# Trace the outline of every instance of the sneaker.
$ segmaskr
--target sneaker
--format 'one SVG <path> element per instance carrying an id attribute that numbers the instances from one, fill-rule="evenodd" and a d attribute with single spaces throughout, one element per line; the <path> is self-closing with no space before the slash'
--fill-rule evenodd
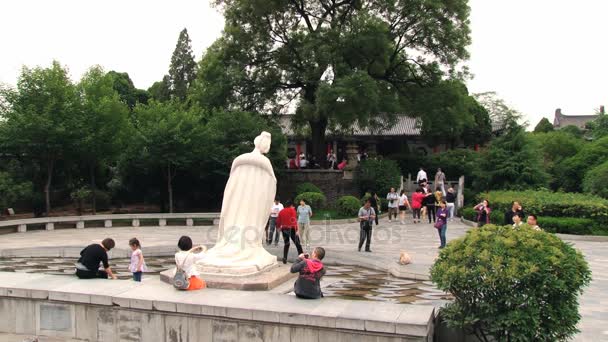
<path id="1" fill-rule="evenodd" d="M 390 218 L 388 221 L 389 223 L 393 221 L 391 220 Z"/>

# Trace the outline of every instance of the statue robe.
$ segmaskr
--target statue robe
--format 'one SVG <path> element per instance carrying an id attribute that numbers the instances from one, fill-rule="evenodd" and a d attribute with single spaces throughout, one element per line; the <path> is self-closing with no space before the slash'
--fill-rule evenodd
<path id="1" fill-rule="evenodd" d="M 198 263 L 198 269 L 203 273 L 212 273 L 236 275 L 246 275 L 256 273 L 277 263 L 276 257 L 268 253 L 263 246 L 264 230 L 269 217 L 269 209 L 275 197 L 276 191 L 276 180 L 270 160 L 257 150 L 241 155 L 234 160 L 231 169 L 230 176 L 225 188 L 219 225 L 218 238 L 216 245 L 206 253 L 206 257 Z"/>

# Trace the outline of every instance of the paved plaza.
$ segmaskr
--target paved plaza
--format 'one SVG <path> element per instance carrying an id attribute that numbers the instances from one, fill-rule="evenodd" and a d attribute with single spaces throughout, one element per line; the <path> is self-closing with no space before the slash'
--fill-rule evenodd
<path id="1" fill-rule="evenodd" d="M 357 245 L 359 232 L 358 223 L 312 225 L 312 246 L 324 246 L 327 252 L 326 261 L 329 264 L 353 264 L 389 272 L 394 275 L 422 280 L 428 279 L 428 270 L 437 256 L 439 242 L 436 230 L 429 224 L 411 224 L 401 225 L 395 222 L 389 223 L 385 218 L 374 230 L 372 246 L 372 253 L 358 252 Z M 45 256 L 76 256 L 82 247 L 92 242 L 97 242 L 106 237 L 111 237 L 116 240 L 117 248 L 112 252 L 112 257 L 126 257 L 128 250 L 128 240 L 136 236 L 142 243 L 144 254 L 151 255 L 168 255 L 175 251 L 177 241 L 181 235 L 190 235 L 196 244 L 205 244 L 211 248 L 217 236 L 217 227 L 203 226 L 200 227 L 128 227 L 73 229 L 66 229 L 51 231 L 34 231 L 4 235 L 0 239 L 0 256 L 21 256 L 25 254 Z M 576 337 L 575 341 L 593 341 L 608 340 L 608 250 L 604 247 L 608 241 L 595 241 L 604 238 L 561 236 L 583 252 L 591 267 L 593 280 L 581 298 L 581 310 L 582 320 L 579 326 L 582 332 Z M 448 227 L 448 241 L 463 235 L 470 227 L 458 222 L 449 222 Z M 412 256 L 412 264 L 403 267 L 397 263 L 401 249 L 406 251 Z M 278 256 L 282 254 L 282 240 L 278 246 L 266 247 L 270 252 Z M 295 247 L 291 246 L 290 259 L 295 258 Z"/>

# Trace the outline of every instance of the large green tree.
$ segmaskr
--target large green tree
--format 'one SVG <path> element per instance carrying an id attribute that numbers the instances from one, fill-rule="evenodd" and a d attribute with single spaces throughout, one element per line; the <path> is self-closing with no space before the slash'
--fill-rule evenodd
<path id="1" fill-rule="evenodd" d="M 330 126 L 347 129 L 353 126 L 380 128 L 392 122 L 398 113 L 410 113 L 410 105 L 415 100 L 412 90 L 438 81 L 443 75 L 442 70 L 455 71 L 455 66 L 467 57 L 466 46 L 470 43 L 469 8 L 466 0 L 439 1 L 417 0 L 343 0 L 339 1 L 317 0 L 306 1 L 290 0 L 216 0 L 216 4 L 223 10 L 226 22 L 223 36 L 219 41 L 220 53 L 213 52 L 225 60 L 215 65 L 229 71 L 237 71 L 238 82 L 229 82 L 231 96 L 238 107 L 251 111 L 276 112 L 293 110 L 292 104 L 296 105 L 295 125 L 309 125 L 311 133 L 313 154 L 322 160 L 326 128 Z M 217 69 L 204 71 L 217 75 Z"/>
<path id="2" fill-rule="evenodd" d="M 525 125 L 523 121 L 523 116 L 520 112 L 513 108 L 509 107 L 505 101 L 496 94 L 498 93 L 490 91 L 491 92 L 486 92 L 473 94 L 473 96 L 481 106 L 485 108 L 489 114 L 490 118 L 495 130 L 498 133 L 508 132 L 509 128 L 515 125 Z"/>
<path id="3" fill-rule="evenodd" d="M 203 145 L 204 141 L 203 130 L 204 126 L 201 114 L 194 109 L 184 109 L 182 105 L 173 101 L 163 103 L 152 101 L 147 105 L 138 105 L 135 110 L 138 124 L 135 131 L 134 140 L 127 153 L 134 163 L 144 168 L 154 168 L 162 172 L 168 195 L 169 211 L 173 213 L 174 207 L 173 181 L 179 171 L 195 167 L 197 161 L 204 152 Z"/>
<path id="4" fill-rule="evenodd" d="M 81 103 L 76 88 L 69 79 L 67 69 L 62 66 L 55 60 L 49 68 L 23 68 L 18 80 L 16 89 L 2 92 L 3 101 L 9 104 L 2 113 L 2 118 L 4 122 L 0 136 L 0 143 L 1 149 L 26 158 L 44 175 L 42 185 L 45 198 L 46 213 L 49 214 L 51 209 L 51 193 L 53 181 L 53 177 L 57 163 L 67 156 L 76 154 L 80 139 L 82 123 L 81 116 L 82 112 Z"/>
<path id="5" fill-rule="evenodd" d="M 196 67 L 197 67 L 191 45 L 191 42 L 186 27 L 180 33 L 175 49 L 172 56 L 169 71 L 169 82 L 171 95 L 181 101 L 185 100 L 189 89 L 196 77 Z"/>
<path id="6" fill-rule="evenodd" d="M 127 72 L 117 72 L 112 70 L 108 72 L 108 76 L 112 79 L 113 84 L 113 88 L 119 95 L 122 101 L 128 105 L 130 109 L 133 109 L 137 103 L 141 103 L 146 104 L 150 96 L 150 95 L 146 90 L 138 89 L 135 86 Z"/>
<path id="7" fill-rule="evenodd" d="M 534 130 L 535 133 L 545 133 L 553 131 L 554 129 L 553 125 L 550 123 L 548 119 L 543 117 L 535 127 Z"/>
<path id="8" fill-rule="evenodd" d="M 128 104 L 122 101 L 118 93 L 113 87 L 115 79 L 112 74 L 106 74 L 101 67 L 95 66 L 88 70 L 79 83 L 79 88 L 83 105 L 83 111 L 82 128 L 80 134 L 81 139 L 78 145 L 80 148 L 79 159 L 89 171 L 90 185 L 92 192 L 92 203 L 93 215 L 96 211 L 96 191 L 97 187 L 96 174 L 101 165 L 105 163 L 115 163 L 123 149 L 130 132 L 129 109 Z"/>

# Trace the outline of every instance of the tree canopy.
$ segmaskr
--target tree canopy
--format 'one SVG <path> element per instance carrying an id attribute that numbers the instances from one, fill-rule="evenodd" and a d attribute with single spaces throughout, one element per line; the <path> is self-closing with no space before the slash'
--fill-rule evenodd
<path id="1" fill-rule="evenodd" d="M 550 123 L 548 119 L 543 117 L 535 127 L 534 130 L 535 133 L 545 133 L 553 131 L 554 129 L 553 125 Z"/>
<path id="2" fill-rule="evenodd" d="M 169 70 L 169 78 L 168 78 L 170 93 L 173 97 L 181 101 L 185 100 L 188 93 L 188 89 L 196 78 L 196 67 L 197 67 L 191 45 L 191 41 L 188 34 L 187 29 L 184 28 L 180 33 L 175 49 L 171 58 L 171 62 Z"/>
<path id="3" fill-rule="evenodd" d="M 283 112 L 296 106 L 294 122 L 298 125 L 310 125 L 313 152 L 319 159 L 324 154 L 323 147 L 326 128 L 331 125 L 347 128 L 356 125 L 363 127 L 377 127 L 390 124 L 398 113 L 408 113 L 414 100 L 413 89 L 438 82 L 446 71 L 456 74 L 457 64 L 468 57 L 466 47 L 470 42 L 468 19 L 470 11 L 466 0 L 435 2 L 416 0 L 357 1 L 353 0 L 335 1 L 273 1 L 218 0 L 215 4 L 223 10 L 226 22 L 223 36 L 218 42 L 216 54 L 225 59 L 214 66 L 231 71 L 236 69 L 239 82 L 224 82 L 230 89 L 231 96 L 241 109 L 264 112 Z M 217 69 L 207 67 L 199 78 L 205 78 L 207 73 L 218 78 Z"/>

